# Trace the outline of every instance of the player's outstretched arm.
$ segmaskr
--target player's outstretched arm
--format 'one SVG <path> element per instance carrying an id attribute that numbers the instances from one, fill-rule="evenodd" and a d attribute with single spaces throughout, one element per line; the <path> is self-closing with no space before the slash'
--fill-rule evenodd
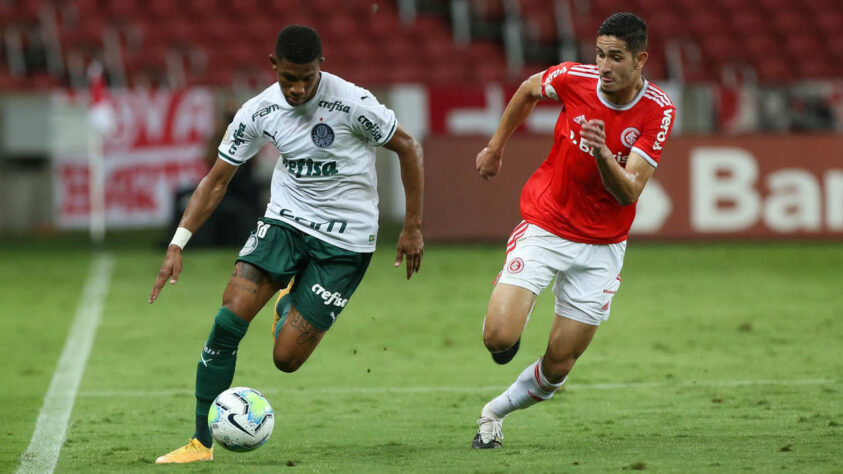
<path id="1" fill-rule="evenodd" d="M 493 178 L 499 173 L 502 163 L 502 156 L 505 145 L 511 135 L 523 122 L 532 111 L 539 100 L 544 99 L 541 92 L 543 71 L 534 75 L 524 81 L 509 102 L 504 112 L 498 127 L 486 147 L 476 156 L 476 170 L 481 177 L 488 180 Z"/>
<path id="2" fill-rule="evenodd" d="M 412 135 L 399 124 L 394 135 L 384 146 L 388 149 L 397 153 L 400 163 L 402 180 L 405 193 L 406 206 L 404 224 L 398 240 L 395 266 L 399 267 L 406 255 L 406 276 L 409 281 L 413 273 L 419 272 L 422 260 L 424 245 L 422 231 L 422 207 L 424 182 L 423 161 L 423 152 L 422 148 Z"/>
<path id="3" fill-rule="evenodd" d="M 604 187 L 623 206 L 635 203 L 643 190 L 647 182 L 655 171 L 655 167 L 650 164 L 640 155 L 634 151 L 630 153 L 625 167 L 621 166 L 612 155 L 605 143 L 606 136 L 603 122 L 599 120 L 591 120 L 581 128 L 582 142 L 592 148 L 591 153 L 595 158 Z"/>
<path id="4" fill-rule="evenodd" d="M 208 218 L 221 201 L 226 191 L 227 186 L 238 168 L 221 160 L 217 159 L 214 165 L 207 175 L 203 178 L 189 200 L 179 225 L 180 228 L 185 228 L 191 233 L 195 232 Z M 176 283 L 182 269 L 182 248 L 172 243 L 168 247 L 165 258 L 155 280 L 149 299 L 151 305 L 158 297 L 167 280 L 172 284 Z"/>

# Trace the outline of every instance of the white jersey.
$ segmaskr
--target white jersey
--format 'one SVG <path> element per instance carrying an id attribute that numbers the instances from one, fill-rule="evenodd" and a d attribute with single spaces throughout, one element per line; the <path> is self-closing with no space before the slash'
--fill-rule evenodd
<path id="1" fill-rule="evenodd" d="M 315 96 L 305 104 L 293 108 L 286 101 L 277 82 L 244 104 L 234 117 L 218 149 L 219 158 L 237 167 L 247 161 L 269 140 L 281 153 L 272 176 L 271 197 L 265 216 L 282 221 L 337 247 L 363 253 L 374 252 L 378 226 L 378 200 L 375 165 L 375 146 L 383 145 L 391 139 L 397 127 L 397 120 L 393 111 L 380 104 L 370 92 L 329 73 L 323 72 Z"/>

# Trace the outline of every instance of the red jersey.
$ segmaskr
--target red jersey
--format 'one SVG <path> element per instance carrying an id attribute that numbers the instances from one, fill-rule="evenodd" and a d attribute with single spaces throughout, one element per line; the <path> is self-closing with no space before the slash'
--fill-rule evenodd
<path id="1" fill-rule="evenodd" d="M 566 62 L 547 69 L 542 78 L 542 95 L 559 101 L 564 105 L 554 129 L 554 143 L 547 158 L 526 183 L 521 194 L 521 214 L 525 220 L 567 240 L 593 244 L 617 243 L 626 239 L 635 215 L 635 204 L 622 207 L 603 185 L 595 158 L 591 156 L 589 147 L 580 143 L 580 128 L 591 119 L 599 119 L 605 122 L 606 145 L 619 163 L 624 167 L 631 151 L 638 153 L 654 167 L 658 165 L 661 152 L 675 121 L 675 108 L 668 96 L 659 88 L 645 80 L 643 88 L 630 103 L 620 106 L 609 103 L 599 92 L 599 76 L 597 66 Z"/>

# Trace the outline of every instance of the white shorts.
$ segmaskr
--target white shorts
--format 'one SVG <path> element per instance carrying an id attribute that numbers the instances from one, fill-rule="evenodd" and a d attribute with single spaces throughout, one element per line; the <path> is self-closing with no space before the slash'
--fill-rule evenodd
<path id="1" fill-rule="evenodd" d="M 611 300 L 618 290 L 621 282 L 620 274 L 627 242 L 599 245 L 573 242 L 552 234 L 537 226 L 522 221 L 514 230 L 507 244 L 506 262 L 496 282 L 522 287 L 538 295 L 555 279 L 553 291 L 556 296 L 555 311 L 558 315 L 588 324 L 597 325 L 609 318 Z"/>

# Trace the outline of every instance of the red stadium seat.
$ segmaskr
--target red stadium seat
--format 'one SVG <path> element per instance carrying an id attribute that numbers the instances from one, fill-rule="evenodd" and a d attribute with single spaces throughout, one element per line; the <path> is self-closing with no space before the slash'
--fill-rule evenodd
<path id="1" fill-rule="evenodd" d="M 770 83 L 784 83 L 789 81 L 795 76 L 794 71 L 794 66 L 787 61 L 779 57 L 771 56 L 756 61 L 755 70 L 760 81 Z"/>
<path id="2" fill-rule="evenodd" d="M 825 47 L 829 53 L 831 53 L 832 57 L 836 57 L 838 65 L 843 65 L 843 35 L 837 35 L 828 39 Z"/>
<path id="3" fill-rule="evenodd" d="M 230 6 L 230 11 L 233 16 L 242 20 L 248 21 L 248 20 L 256 18 L 267 18 L 264 11 L 263 12 L 262 4 L 267 3 L 273 3 L 271 2 L 261 2 L 257 0 L 238 0 L 225 3 Z"/>
<path id="4" fill-rule="evenodd" d="M 420 56 L 426 61 L 433 64 L 444 57 L 453 56 L 456 50 L 456 47 L 449 37 L 441 35 L 432 37 L 420 43 L 416 43 L 419 48 Z"/>
<path id="5" fill-rule="evenodd" d="M 144 41 L 148 38 L 157 38 L 152 41 L 163 41 L 172 45 L 186 44 L 191 42 L 201 33 L 197 24 L 183 17 L 173 17 L 163 22 L 155 24 L 146 24 L 143 29 Z"/>
<path id="6" fill-rule="evenodd" d="M 776 55 L 781 48 L 780 40 L 768 34 L 758 34 L 747 37 L 743 41 L 743 48 L 749 59 L 759 58 Z"/>
<path id="7" fill-rule="evenodd" d="M 327 17 L 341 12 L 345 12 L 349 13 L 350 8 L 348 8 L 350 3 L 353 3 L 345 0 L 311 0 L 307 3 L 308 8 L 317 16 Z"/>
<path id="8" fill-rule="evenodd" d="M 181 0 L 179 3 L 179 9 L 172 12 L 178 12 L 187 17 L 191 21 L 196 22 L 213 17 L 219 14 L 224 5 L 218 4 L 216 0 Z"/>
<path id="9" fill-rule="evenodd" d="M 387 17 L 381 20 L 372 20 L 367 23 L 365 27 L 366 32 L 381 41 L 389 42 L 392 39 L 405 36 L 406 27 L 401 24 L 397 17 Z"/>
<path id="10" fill-rule="evenodd" d="M 503 21 L 505 14 L 504 9 L 503 0 L 475 0 L 470 3 L 472 15 L 477 18 L 490 22 Z"/>
<path id="11" fill-rule="evenodd" d="M 769 29 L 770 25 L 768 21 L 762 17 L 755 11 L 742 11 L 734 14 L 730 19 L 732 30 L 743 36 L 750 36 Z"/>
<path id="12" fill-rule="evenodd" d="M 506 62 L 501 59 L 491 61 L 487 61 L 477 66 L 474 70 L 478 81 L 481 83 L 498 83 L 502 84 L 510 82 L 509 80 Z"/>
<path id="13" fill-rule="evenodd" d="M 677 37 L 683 36 L 687 34 L 687 28 L 685 20 L 676 13 L 671 11 L 663 11 L 659 12 L 655 12 L 645 20 L 648 26 L 648 36 L 658 36 L 664 41 Z"/>
<path id="14" fill-rule="evenodd" d="M 600 18 L 601 22 L 613 13 L 631 11 L 630 0 L 591 0 L 591 14 Z M 596 29 L 594 34 L 596 35 Z"/>
<path id="15" fill-rule="evenodd" d="M 805 15 L 803 11 L 789 10 L 775 12 L 771 19 L 772 26 L 781 33 L 788 35 L 796 33 L 802 33 L 813 29 L 814 27 L 810 21 L 810 17 Z"/>
<path id="16" fill-rule="evenodd" d="M 395 40 L 384 43 L 380 50 L 386 60 L 390 62 L 399 63 L 413 59 L 418 59 L 417 54 L 418 48 L 407 39 L 399 36 L 398 36 L 393 39 Z"/>
<path id="17" fill-rule="evenodd" d="M 337 13 L 328 17 L 325 21 L 325 29 L 330 32 L 330 34 L 342 39 L 351 38 L 359 36 L 360 27 L 354 16 L 348 13 Z"/>
<path id="18" fill-rule="evenodd" d="M 432 67 L 427 69 L 426 73 L 425 82 L 429 84 L 450 86 L 472 82 L 472 83 L 478 80 L 476 75 L 473 71 L 468 69 L 463 62 L 456 58 L 448 58 L 450 59 L 441 60 L 436 64 L 440 67 Z"/>
<path id="19" fill-rule="evenodd" d="M 426 15 L 422 15 L 417 17 L 413 24 L 409 26 L 409 31 L 417 37 L 421 41 L 431 37 L 440 37 L 444 36 L 450 39 L 450 31 L 442 20 L 437 17 Z"/>
<path id="20" fill-rule="evenodd" d="M 180 3 L 176 0 L 145 0 L 147 14 L 153 18 L 162 19 L 170 19 L 174 16 L 174 12 L 180 11 Z"/>
<path id="21" fill-rule="evenodd" d="M 834 66 L 829 60 L 822 58 L 816 57 L 814 58 L 807 58 L 797 61 L 797 67 L 798 75 L 803 78 L 814 79 L 832 79 L 836 77 L 836 71 Z"/>
<path id="22" fill-rule="evenodd" d="M 424 80 L 427 70 L 427 66 L 416 60 L 410 59 L 403 62 L 393 64 L 393 67 L 389 68 L 384 71 L 387 81 L 395 83 L 417 83 Z"/>
<path id="23" fill-rule="evenodd" d="M 477 41 L 469 44 L 465 51 L 466 59 L 476 67 L 489 63 L 497 63 L 504 61 L 504 57 L 502 48 L 499 44 L 492 42 L 481 42 Z"/>
<path id="24" fill-rule="evenodd" d="M 24 1 L 12 2 L 13 9 L 12 13 L 12 17 L 16 23 L 38 23 L 40 16 L 40 11 L 42 6 L 45 2 L 34 0 L 30 0 L 28 1 Z"/>
<path id="25" fill-rule="evenodd" d="M 821 55 L 824 48 L 823 45 L 815 35 L 808 33 L 804 33 L 800 34 L 793 34 L 785 37 L 784 50 L 792 56 L 797 58 L 815 56 Z"/>
<path id="26" fill-rule="evenodd" d="M 813 18 L 813 22 L 819 31 L 830 38 L 839 35 L 843 34 L 843 11 L 837 12 L 820 13 Z"/>
<path id="27" fill-rule="evenodd" d="M 261 2 L 261 11 L 268 17 L 279 22 L 279 30 L 284 26 L 285 22 L 283 19 L 288 16 L 302 13 L 302 4 L 301 0 L 273 0 L 271 1 Z"/>
<path id="28" fill-rule="evenodd" d="M 705 56 L 719 64 L 742 60 L 745 56 L 741 42 L 734 36 L 729 34 L 715 33 L 702 38 L 701 49 Z"/>
<path id="29" fill-rule="evenodd" d="M 814 16 L 818 17 L 822 15 L 826 15 L 838 13 L 843 13 L 843 4 L 838 0 L 806 0 L 800 5 L 811 12 Z"/>
<path id="30" fill-rule="evenodd" d="M 789 10 L 801 7 L 801 3 L 797 0 L 756 0 L 754 6 L 763 8 L 772 13 L 780 11 Z"/>
<path id="31" fill-rule="evenodd" d="M 710 12 L 699 12 L 699 13 L 691 16 L 687 21 L 687 25 L 690 31 L 699 37 L 703 37 L 712 33 L 720 31 L 727 26 L 725 19 L 721 15 Z"/>
<path id="32" fill-rule="evenodd" d="M 552 15 L 542 14 L 534 14 L 536 15 L 524 16 L 523 21 L 525 35 L 528 40 L 541 43 L 554 43 L 557 39 L 555 19 Z"/>
<path id="33" fill-rule="evenodd" d="M 696 15 L 705 13 L 717 16 L 722 16 L 722 12 L 717 8 L 717 4 L 712 1 L 706 0 L 675 0 L 673 6 L 674 10 L 690 20 Z"/>
<path id="34" fill-rule="evenodd" d="M 334 55 L 341 54 L 347 60 L 355 64 L 366 65 L 371 65 L 377 62 L 380 58 L 378 49 L 374 47 L 372 43 L 361 38 L 353 38 L 342 43 L 341 50 L 332 52 Z"/>
<path id="35" fill-rule="evenodd" d="M 127 20 L 131 20 L 137 18 L 140 14 L 141 10 L 135 0 L 111 0 L 106 3 L 106 10 L 109 17 Z"/>
<path id="36" fill-rule="evenodd" d="M 657 80 L 655 81 L 663 80 L 668 78 L 667 67 L 663 57 L 651 56 L 647 61 L 644 70 L 644 76 L 649 80 Z"/>
<path id="37" fill-rule="evenodd" d="M 582 39 L 588 39 L 592 40 L 597 37 L 598 30 L 605 18 L 593 15 L 589 17 L 579 18 L 574 18 L 574 28 L 577 38 Z"/>

